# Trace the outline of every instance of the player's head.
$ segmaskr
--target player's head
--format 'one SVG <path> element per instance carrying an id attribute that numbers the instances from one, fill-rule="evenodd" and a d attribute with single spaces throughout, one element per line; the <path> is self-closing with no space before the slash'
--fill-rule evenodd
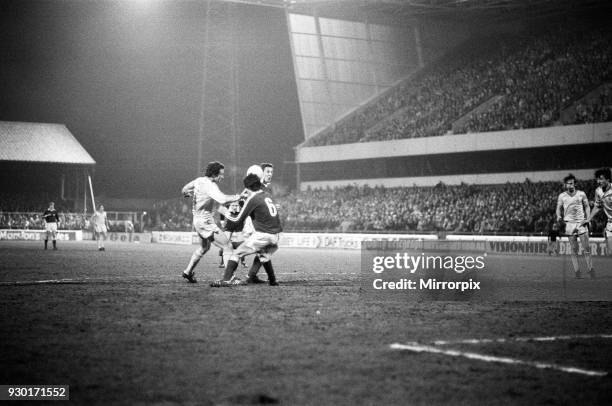
<path id="1" fill-rule="evenodd" d="M 49 203 L 49 207 L 50 209 L 54 209 L 54 202 L 52 201 L 50 202 Z"/>
<path id="2" fill-rule="evenodd" d="M 241 209 L 240 205 L 238 201 L 236 201 L 231 203 L 230 202 L 228 209 L 230 213 L 235 214 L 239 213 Z"/>
<path id="3" fill-rule="evenodd" d="M 570 174 L 563 179 L 565 188 L 568 192 L 573 193 L 575 190 L 575 185 L 576 179 L 574 175 L 570 173 Z"/>
<path id="4" fill-rule="evenodd" d="M 104 207 L 101 203 L 99 206 L 99 211 L 104 211 Z"/>
<path id="5" fill-rule="evenodd" d="M 224 166 L 221 162 L 213 161 L 208 164 L 205 170 L 205 176 L 209 178 L 214 181 L 219 182 L 223 179 L 224 175 Z"/>
<path id="6" fill-rule="evenodd" d="M 260 166 L 261 167 L 263 171 L 263 175 L 262 179 L 263 183 L 270 183 L 273 175 L 273 164 L 269 163 L 261 163 Z"/>
<path id="7" fill-rule="evenodd" d="M 612 172 L 610 168 L 602 168 L 597 170 L 596 169 L 595 176 L 596 180 L 599 186 L 603 189 L 607 189 L 609 184 L 612 182 Z"/>
<path id="8" fill-rule="evenodd" d="M 244 178 L 243 182 L 244 186 L 251 191 L 255 192 L 261 189 L 261 182 L 258 176 L 254 174 L 249 174 Z"/>

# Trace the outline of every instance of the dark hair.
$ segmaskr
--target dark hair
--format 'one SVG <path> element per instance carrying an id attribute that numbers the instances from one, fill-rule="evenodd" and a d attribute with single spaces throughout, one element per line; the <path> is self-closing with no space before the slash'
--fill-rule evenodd
<path id="1" fill-rule="evenodd" d="M 252 191 L 257 191 L 261 189 L 261 184 L 260 180 L 258 176 L 254 174 L 249 174 L 244 178 L 243 183 L 246 188 Z"/>
<path id="2" fill-rule="evenodd" d="M 205 170 L 205 176 L 208 177 L 215 177 L 219 175 L 220 171 L 220 170 L 225 168 L 223 164 L 219 162 L 215 161 L 213 161 L 208 164 Z"/>
<path id="3" fill-rule="evenodd" d="M 564 183 L 566 183 L 571 180 L 574 180 L 575 183 L 576 179 L 574 175 L 570 173 L 571 174 L 569 174 L 563 179 Z"/>
<path id="4" fill-rule="evenodd" d="M 610 168 L 601 168 L 595 171 L 595 177 L 596 179 L 602 176 L 609 181 L 612 181 L 612 172 Z"/>
<path id="5" fill-rule="evenodd" d="M 273 164 L 271 163 L 261 163 L 260 166 L 262 169 L 263 170 L 265 170 L 267 167 L 274 168 Z"/>

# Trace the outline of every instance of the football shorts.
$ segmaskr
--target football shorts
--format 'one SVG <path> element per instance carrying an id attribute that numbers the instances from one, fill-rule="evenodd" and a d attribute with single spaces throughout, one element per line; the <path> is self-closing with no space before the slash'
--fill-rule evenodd
<path id="1" fill-rule="evenodd" d="M 48 222 L 47 224 L 46 222 L 45 229 L 47 233 L 49 233 L 56 234 L 58 230 L 57 223 L 55 222 Z"/>
<path id="2" fill-rule="evenodd" d="M 221 232 L 221 230 L 211 217 L 204 217 L 198 216 L 193 218 L 193 226 L 196 232 L 201 238 L 206 239 L 210 238 L 214 233 Z"/>
<path id="3" fill-rule="evenodd" d="M 565 231 L 568 236 L 575 235 L 581 235 L 588 232 L 588 229 L 584 226 L 580 226 L 580 222 L 567 222 Z"/>
<path id="4" fill-rule="evenodd" d="M 256 231 L 248 237 L 243 244 L 245 246 L 259 253 L 259 255 L 261 262 L 265 262 L 269 261 L 272 254 L 278 250 L 278 243 L 280 236 L 279 234 L 271 234 Z"/>

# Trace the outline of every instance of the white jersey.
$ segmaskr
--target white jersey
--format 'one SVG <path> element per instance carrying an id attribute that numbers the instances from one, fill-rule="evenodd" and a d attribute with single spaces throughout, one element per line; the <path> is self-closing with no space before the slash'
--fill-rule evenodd
<path id="1" fill-rule="evenodd" d="M 573 196 L 568 193 L 569 192 L 564 192 L 559 195 L 558 200 L 558 206 L 562 205 L 563 209 L 563 221 L 573 223 L 578 223 L 586 219 L 584 209 L 583 202 L 588 202 L 586 195 L 583 191 L 576 190 Z"/>
<path id="2" fill-rule="evenodd" d="M 609 187 L 607 191 L 604 192 L 602 188 L 598 187 L 595 192 L 595 206 L 604 211 L 607 217 L 608 222 L 612 222 L 612 187 Z"/>
<path id="3" fill-rule="evenodd" d="M 94 225 L 99 226 L 105 226 L 107 221 L 107 215 L 105 211 L 101 212 L 99 211 L 95 211 L 93 216 L 92 217 L 92 218 Z"/>
<path id="4" fill-rule="evenodd" d="M 224 204 L 228 201 L 228 197 L 220 191 L 218 185 L 207 177 L 199 177 L 186 185 L 183 189 L 183 193 L 188 193 L 192 195 L 192 211 L 194 219 L 199 218 L 209 221 L 213 221 L 213 214 L 219 206 L 220 204 Z"/>

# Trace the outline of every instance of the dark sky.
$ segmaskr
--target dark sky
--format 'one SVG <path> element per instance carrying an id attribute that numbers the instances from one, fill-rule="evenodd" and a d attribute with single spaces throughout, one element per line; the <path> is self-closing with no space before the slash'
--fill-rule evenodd
<path id="1" fill-rule="evenodd" d="M 196 176 L 197 165 L 198 123 L 200 111 L 205 13 L 206 1 L 79 1 L 75 0 L 11 1 L 0 0 L 0 120 L 13 121 L 64 123 L 97 162 L 95 176 L 96 193 L 117 197 L 173 197 L 182 185 Z M 295 176 L 291 165 L 283 165 L 283 160 L 294 160 L 293 147 L 303 140 L 302 129 L 284 12 L 280 9 L 239 5 L 237 11 L 240 50 L 238 58 L 239 114 L 239 164 L 244 167 L 256 162 L 269 161 L 276 165 L 275 178 L 287 182 Z M 233 164 L 230 151 L 224 156 L 209 156 L 214 148 L 204 144 L 204 162 L 219 158 L 229 167 Z"/>

